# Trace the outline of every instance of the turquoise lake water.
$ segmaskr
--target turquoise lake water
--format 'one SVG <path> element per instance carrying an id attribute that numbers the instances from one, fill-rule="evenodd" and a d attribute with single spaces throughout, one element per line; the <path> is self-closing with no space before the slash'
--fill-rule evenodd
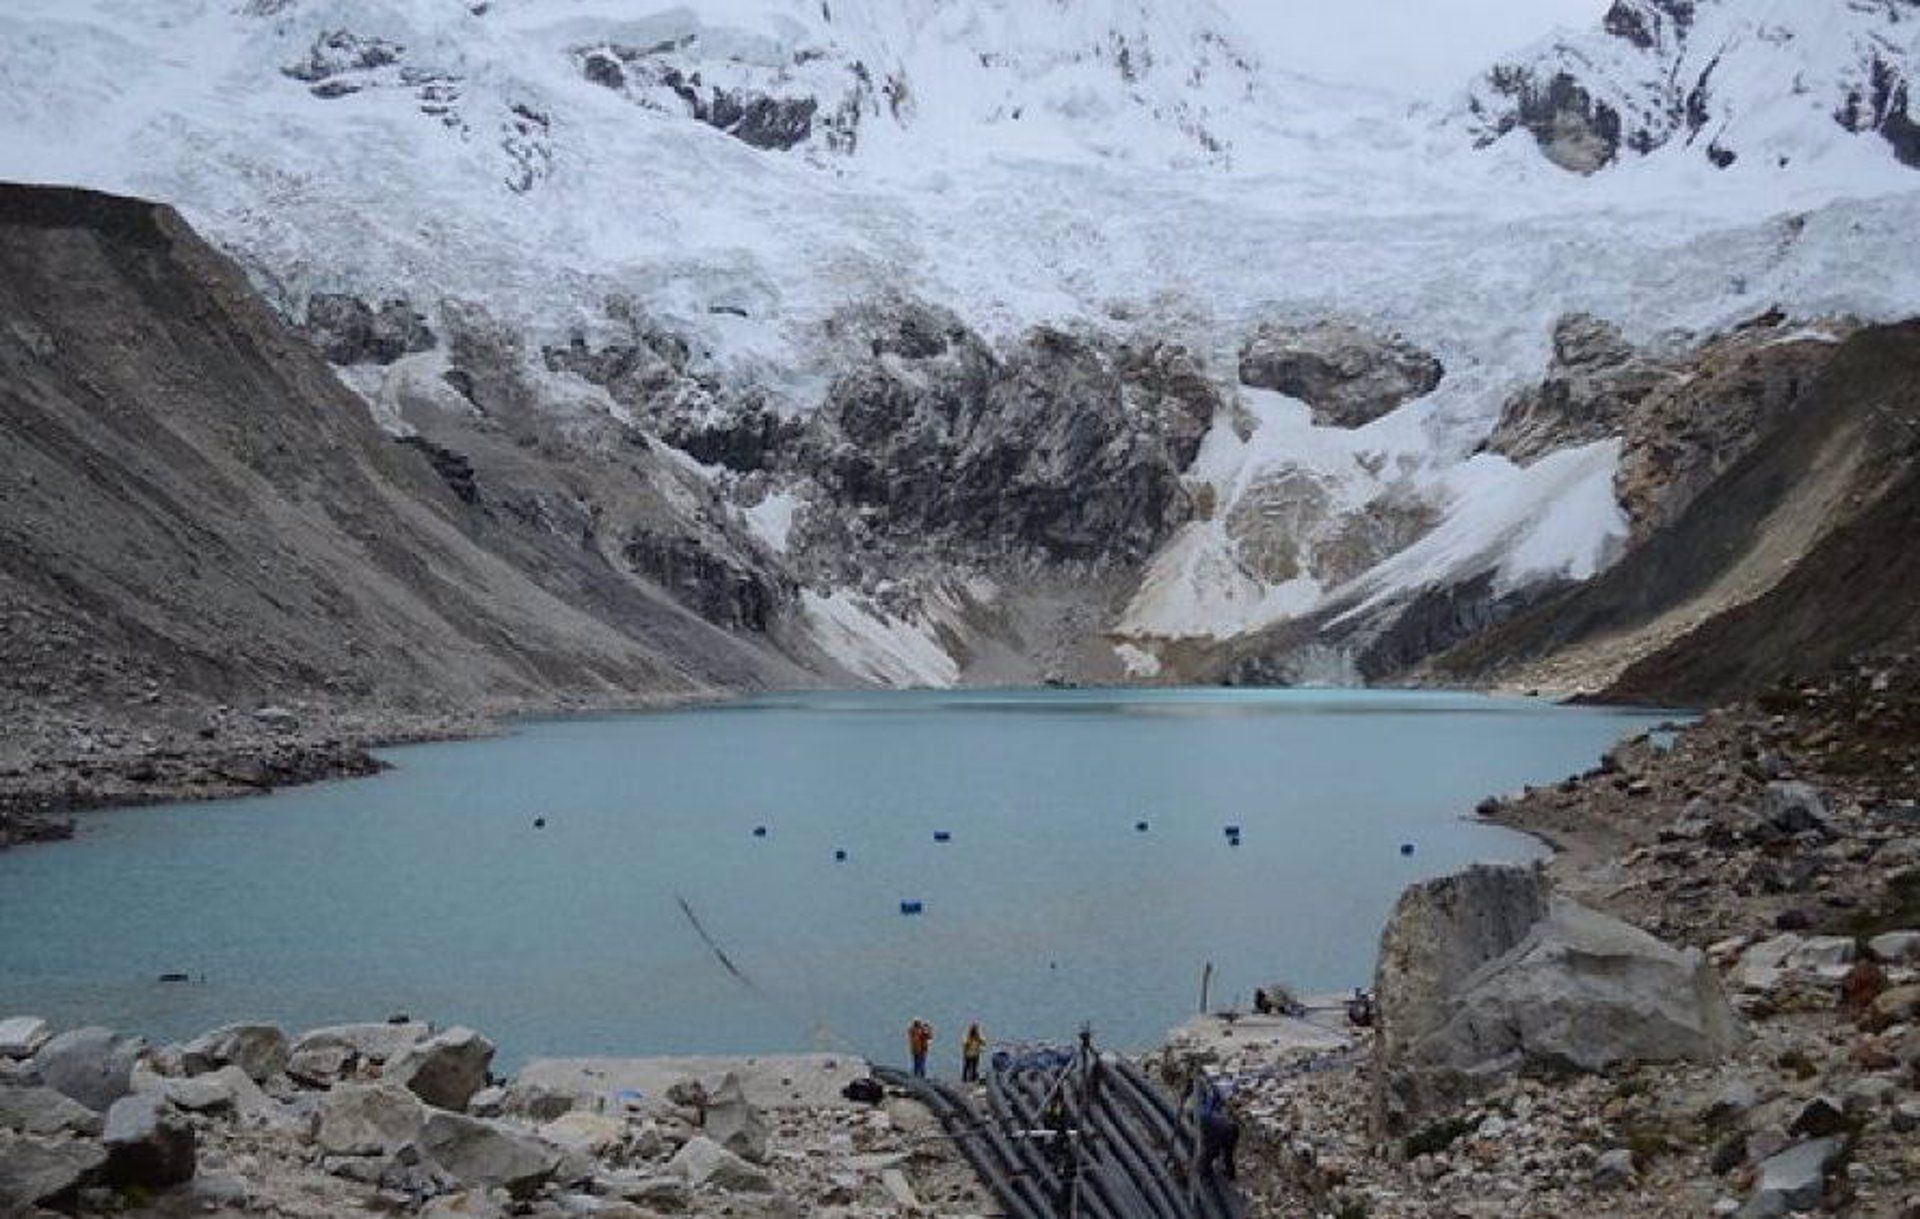
<path id="1" fill-rule="evenodd" d="M 477 1027 L 499 1041 L 506 1067 L 532 1055 L 851 1050 L 895 1062 L 907 1020 L 921 1014 L 936 1024 L 935 1059 L 955 1058 L 959 1030 L 976 1018 L 996 1037 L 1066 1038 L 1085 1020 L 1110 1046 L 1148 1046 L 1195 1009 L 1202 963 L 1214 962 L 1216 1004 L 1277 980 L 1311 992 L 1366 983 L 1383 919 L 1405 884 L 1478 860 L 1525 860 L 1541 853 L 1530 839 L 1464 819 L 1480 797 L 1589 768 L 1609 745 L 1666 717 L 1465 694 L 1329 691 L 1157 691 L 792 694 L 673 712 L 523 723 L 499 739 L 391 749 L 389 773 L 246 800 L 88 814 L 74 843 L 0 853 L 0 1014 L 33 1012 L 65 1025 L 92 1021 L 172 1040 L 239 1017 L 300 1027 L 400 1013 Z M 681 898 L 746 981 L 730 973 L 681 908 Z"/>

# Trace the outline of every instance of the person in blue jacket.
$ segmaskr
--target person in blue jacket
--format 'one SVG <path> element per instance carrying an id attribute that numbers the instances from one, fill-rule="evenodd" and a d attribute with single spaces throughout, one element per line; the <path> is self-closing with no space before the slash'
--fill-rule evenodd
<path id="1" fill-rule="evenodd" d="M 1240 1127 L 1227 1104 L 1224 1089 L 1203 1075 L 1196 1083 L 1196 1113 L 1201 1139 L 1201 1155 L 1199 1169 L 1201 1173 L 1217 1162 L 1227 1180 L 1237 1179 L 1236 1156 Z"/>

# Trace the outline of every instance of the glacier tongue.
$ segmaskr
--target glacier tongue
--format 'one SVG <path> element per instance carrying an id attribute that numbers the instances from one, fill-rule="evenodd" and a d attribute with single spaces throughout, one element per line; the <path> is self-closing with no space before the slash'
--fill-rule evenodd
<path id="1" fill-rule="evenodd" d="M 298 320 L 318 293 L 410 302 L 437 332 L 477 316 L 517 337 L 529 380 L 556 411 L 622 413 L 620 402 L 534 353 L 573 343 L 590 354 L 632 340 L 617 313 L 684 347 L 676 372 L 721 414 L 750 398 L 777 420 L 805 418 L 845 368 L 832 328 L 849 307 L 892 296 L 932 301 L 997 345 L 1045 324 L 1182 342 L 1222 380 L 1256 324 L 1340 320 L 1401 334 L 1446 364 L 1437 390 L 1356 431 L 1316 427 L 1296 402 L 1246 388 L 1216 422 L 1185 482 L 1211 509 L 1175 531 L 1106 624 L 1136 672 L 1157 667 L 1144 641 L 1236 635 L 1332 605 L 1372 607 L 1437 583 L 1494 571 L 1500 588 L 1591 574 L 1611 558 L 1624 529 L 1610 489 L 1618 450 L 1603 442 L 1520 469 L 1478 449 L 1510 395 L 1546 367 L 1554 320 L 1575 309 L 1609 319 L 1643 344 L 1677 329 L 1709 333 L 1766 309 L 1890 319 L 1920 309 L 1912 233 L 1920 219 L 1919 181 L 1900 163 L 1873 80 L 1907 71 L 1920 21 L 1893 21 L 1873 6 L 1837 6 L 1832 22 L 1780 0 L 1700 0 L 1683 30 L 1663 0 L 1622 0 L 1647 30 L 1547 41 L 1508 60 L 1545 83 L 1564 71 L 1650 149 L 1583 179 L 1548 162 L 1517 129 L 1517 94 L 1484 81 L 1442 105 L 1318 83 L 1263 66 L 1222 6 L 1203 0 L 1096 0 L 1065 6 L 1006 0 L 716 0 L 691 7 L 594 0 L 258 0 L 151 5 L 124 0 L 16 0 L 0 13 L 0 174 L 144 194 L 171 202 L 243 262 L 275 306 Z M 931 628 L 874 614 L 824 579 L 803 601 L 820 645 L 881 681 L 952 681 L 962 673 Z M 443 383 L 444 357 L 433 353 L 350 376 L 388 426 L 403 432 L 396 395 L 470 411 Z M 747 529 L 777 558 L 805 532 L 807 496 L 760 479 L 745 496 Z M 717 464 L 686 467 L 726 491 L 742 490 Z M 1858 81 L 1866 120 L 1836 121 Z M 1675 82 L 1689 75 L 1707 85 L 1695 106 Z M 1719 169 L 1705 146 L 1739 152 Z"/>

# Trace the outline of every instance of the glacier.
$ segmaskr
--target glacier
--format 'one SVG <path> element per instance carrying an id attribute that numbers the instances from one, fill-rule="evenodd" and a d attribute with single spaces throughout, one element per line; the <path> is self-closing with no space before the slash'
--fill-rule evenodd
<path id="1" fill-rule="evenodd" d="M 688 346 L 688 367 L 721 397 L 750 394 L 784 419 L 813 412 L 841 366 L 831 327 L 851 306 L 896 296 L 936 303 L 994 344 L 1047 324 L 1180 341 L 1214 371 L 1230 397 L 1184 478 L 1216 507 L 1176 530 L 1102 629 L 1119 670 L 1153 676 L 1170 641 L 1230 638 L 1329 609 L 1349 616 L 1488 571 L 1499 588 L 1591 576 L 1623 545 L 1627 527 L 1610 491 L 1618 450 L 1602 442 L 1522 468 L 1480 449 L 1510 394 L 1539 377 L 1560 315 L 1588 311 L 1644 344 L 1718 332 L 1763 311 L 1885 320 L 1920 312 L 1920 181 L 1877 127 L 1837 120 L 1852 80 L 1914 64 L 1920 20 L 1908 0 L 1846 5 L 1698 0 L 1684 38 L 1662 25 L 1646 47 L 1615 32 L 1619 12 L 1667 14 L 1672 0 L 1623 0 L 1600 29 L 1534 40 L 1521 29 L 1503 66 L 1548 78 L 1568 71 L 1647 135 L 1584 177 L 1554 163 L 1522 123 L 1503 124 L 1499 68 L 1440 97 L 1329 83 L 1265 64 L 1226 6 L 1205 0 L 711 0 L 675 5 L 594 0 L 13 0 L 0 15 L 0 175 L 166 200 L 243 263 L 271 304 L 296 319 L 318 293 L 412 301 L 434 325 L 475 313 L 540 348 L 621 339 L 611 300 Z M 1316 427 L 1297 400 L 1231 384 L 1238 345 L 1257 323 L 1330 318 L 1406 337 L 1446 365 L 1439 389 L 1357 430 Z M 809 587 L 801 616 L 823 648 L 865 679 L 901 685 L 963 681 L 950 642 L 970 612 L 1005 593 L 976 581 L 905 610 L 856 587 Z M 1320 513 L 1291 527 L 1309 549 L 1325 522 L 1385 505 L 1417 504 L 1431 529 L 1339 583 L 1253 572 L 1224 523 L 1242 501 L 1293 479 Z M 680 473 L 735 498 L 742 528 L 777 558 L 803 533 L 809 506 L 793 486 L 742 492 L 727 469 L 686 457 Z M 341 373 L 395 432 L 402 381 L 460 411 L 440 352 Z M 555 412 L 622 413 L 602 387 L 529 358 L 527 370 Z M 1671 113 L 1677 72 L 1705 82 L 1699 101 Z M 1714 158 L 1685 133 L 1693 107 L 1704 141 L 1740 155 Z"/>

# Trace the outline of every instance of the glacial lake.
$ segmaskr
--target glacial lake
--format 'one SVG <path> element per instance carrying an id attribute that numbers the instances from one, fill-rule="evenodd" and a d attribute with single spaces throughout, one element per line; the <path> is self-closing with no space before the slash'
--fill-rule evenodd
<path id="1" fill-rule="evenodd" d="M 524 722 L 497 739 L 393 748 L 387 774 L 236 801 L 85 814 L 76 842 L 0 853 L 0 1010 L 177 1039 L 241 1017 L 295 1028 L 404 1013 L 487 1032 L 509 1068 L 530 1056 L 835 1049 L 899 1062 L 906 1022 L 918 1014 L 936 1025 L 935 1067 L 956 1071 L 958 1034 L 976 1018 L 994 1038 L 1067 1038 L 1086 1021 L 1109 1046 L 1147 1047 L 1196 1009 L 1202 966 L 1211 960 L 1216 1007 L 1278 980 L 1310 993 L 1368 983 L 1380 926 L 1404 885 L 1479 860 L 1529 860 L 1542 852 L 1531 839 L 1467 819 L 1479 798 L 1589 768 L 1614 741 L 1662 722 L 1666 714 L 1558 707 L 1530 700 L 1429 692 L 1159 690 L 798 694 L 660 713 Z"/>

